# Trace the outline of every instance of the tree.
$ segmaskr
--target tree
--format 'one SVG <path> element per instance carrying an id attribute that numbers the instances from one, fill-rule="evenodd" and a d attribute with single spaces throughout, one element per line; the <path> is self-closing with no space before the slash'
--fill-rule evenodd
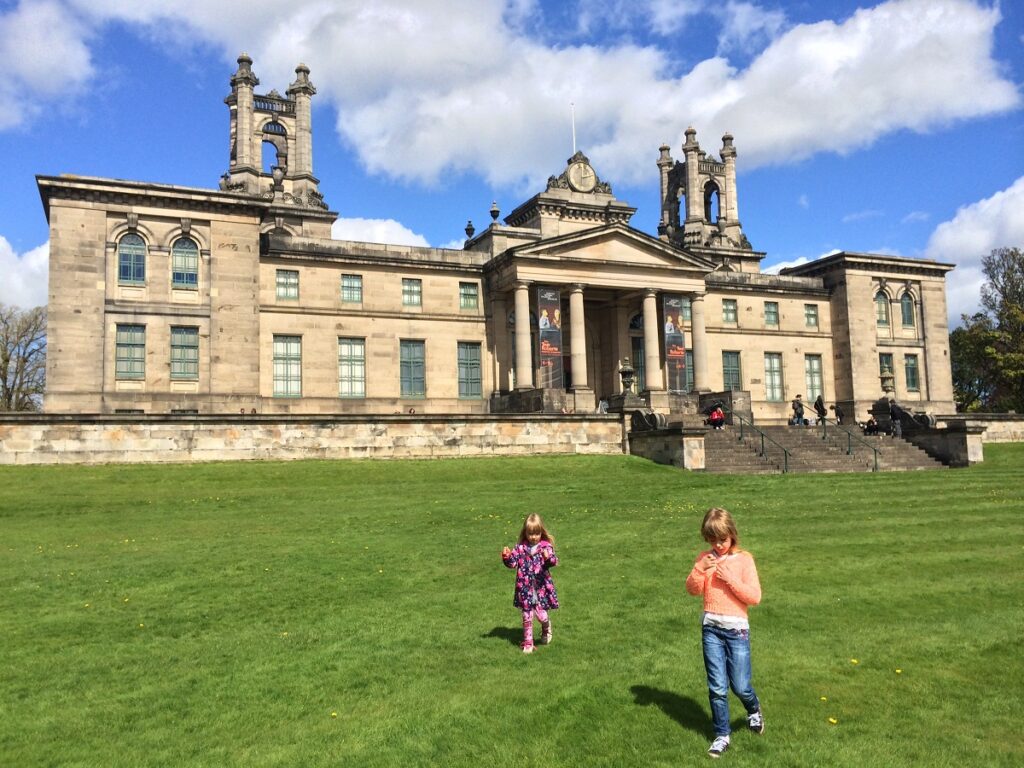
<path id="1" fill-rule="evenodd" d="M 17 307 L 0 305 L 0 411 L 36 411 L 41 409 L 45 380 L 46 334 L 46 314 L 44 306 L 22 311 Z"/>
<path id="2" fill-rule="evenodd" d="M 960 410 L 1024 411 L 1024 252 L 1015 247 L 995 249 L 981 260 L 986 280 L 981 292 L 981 299 L 985 312 L 963 317 L 963 327 L 955 329 L 950 335 L 950 349 L 955 391 Z"/>

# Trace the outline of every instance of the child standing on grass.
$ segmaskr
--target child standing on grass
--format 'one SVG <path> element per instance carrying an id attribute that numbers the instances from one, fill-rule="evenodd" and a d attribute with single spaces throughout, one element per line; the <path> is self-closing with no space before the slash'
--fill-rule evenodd
<path id="1" fill-rule="evenodd" d="M 707 751 L 712 758 L 720 757 L 730 746 L 729 687 L 738 696 L 746 709 L 748 729 L 757 734 L 764 733 L 765 724 L 758 699 L 752 686 L 747 608 L 761 601 L 761 589 L 753 557 L 749 552 L 740 549 L 737 528 L 729 512 L 721 508 L 712 508 L 705 514 L 700 533 L 711 549 L 700 553 L 685 583 L 689 594 L 703 596 L 702 642 L 715 738 Z"/>
<path id="2" fill-rule="evenodd" d="M 548 611 L 559 607 L 556 591 L 549 570 L 558 563 L 553 547 L 553 539 L 546 529 L 540 515 L 530 514 L 525 520 L 516 546 L 511 549 L 504 547 L 501 554 L 504 565 L 517 570 L 513 605 L 522 610 L 524 638 L 521 646 L 523 653 L 532 653 L 534 649 L 533 634 L 533 623 L 534 615 L 541 622 L 542 634 L 539 644 L 550 644 L 552 637 L 551 623 Z"/>

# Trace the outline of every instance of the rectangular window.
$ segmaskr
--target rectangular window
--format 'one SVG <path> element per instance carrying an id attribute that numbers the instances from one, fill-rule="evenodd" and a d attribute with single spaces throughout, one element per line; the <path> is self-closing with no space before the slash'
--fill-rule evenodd
<path id="1" fill-rule="evenodd" d="M 362 275 L 343 274 L 341 278 L 341 299 L 343 303 L 362 303 L 363 298 Z"/>
<path id="2" fill-rule="evenodd" d="M 688 296 L 683 296 L 681 300 L 681 316 L 683 321 L 692 321 L 692 307 L 691 298 Z"/>
<path id="3" fill-rule="evenodd" d="M 918 356 L 909 354 L 905 356 L 905 368 L 906 386 L 908 391 L 920 391 Z"/>
<path id="4" fill-rule="evenodd" d="M 737 322 L 737 301 L 733 299 L 723 299 L 722 305 L 723 313 L 723 322 L 734 324 Z"/>
<path id="5" fill-rule="evenodd" d="M 365 340 L 361 338 L 346 338 L 338 337 L 338 366 L 339 396 L 345 398 L 360 398 L 365 397 L 365 374 L 366 370 L 365 351 Z"/>
<path id="6" fill-rule="evenodd" d="M 276 295 L 277 299 L 296 300 L 299 298 L 299 272 L 296 270 L 290 270 L 278 269 L 276 272 Z"/>
<path id="7" fill-rule="evenodd" d="M 171 335 L 170 378 L 175 379 L 183 379 L 194 380 L 199 378 L 199 339 L 197 327 L 181 327 L 171 326 Z"/>
<path id="8" fill-rule="evenodd" d="M 764 302 L 764 320 L 766 326 L 773 326 L 777 327 L 779 324 L 779 302 L 769 301 Z"/>
<path id="9" fill-rule="evenodd" d="M 301 397 L 302 392 L 301 369 L 301 336 L 273 335 L 273 396 L 278 397 Z"/>
<path id="10" fill-rule="evenodd" d="M 814 304 L 804 304 L 805 318 L 805 326 L 809 328 L 818 328 L 819 323 L 818 314 L 818 305 Z"/>
<path id="11" fill-rule="evenodd" d="M 765 353 L 765 385 L 766 399 L 769 401 L 782 401 L 784 396 L 783 393 L 783 382 L 782 357 L 781 353 Z"/>
<path id="12" fill-rule="evenodd" d="M 694 358 L 692 350 L 685 350 L 685 382 L 686 392 L 694 392 Z"/>
<path id="13" fill-rule="evenodd" d="M 818 396 L 823 394 L 822 355 L 805 355 L 805 375 L 806 397 L 809 402 L 813 402 Z"/>
<path id="14" fill-rule="evenodd" d="M 460 309 L 465 310 L 474 310 L 478 309 L 479 300 L 478 295 L 478 285 L 474 283 L 460 282 L 459 287 L 460 305 Z"/>
<path id="15" fill-rule="evenodd" d="M 481 347 L 480 343 L 458 342 L 458 385 L 460 398 L 478 398 L 482 397 Z"/>
<path id="16" fill-rule="evenodd" d="M 722 355 L 723 373 L 723 388 L 726 390 L 738 390 L 742 389 L 741 383 L 740 352 L 736 351 L 723 351 Z"/>
<path id="17" fill-rule="evenodd" d="M 196 289 L 198 285 L 199 250 L 191 240 L 178 240 L 172 248 L 172 287 L 182 289 Z"/>
<path id="18" fill-rule="evenodd" d="M 403 278 L 402 283 L 402 302 L 403 306 L 422 306 L 422 281 L 418 279 Z"/>
<path id="19" fill-rule="evenodd" d="M 145 325 L 119 324 L 116 327 L 115 375 L 116 379 L 145 379 Z"/>
<path id="20" fill-rule="evenodd" d="M 400 340 L 400 385 L 402 397 L 425 397 L 425 342 L 421 340 L 410 341 L 406 340 Z"/>
<path id="21" fill-rule="evenodd" d="M 893 362 L 893 355 L 890 353 L 879 353 L 879 374 L 881 375 L 887 372 L 890 373 L 894 373 Z"/>

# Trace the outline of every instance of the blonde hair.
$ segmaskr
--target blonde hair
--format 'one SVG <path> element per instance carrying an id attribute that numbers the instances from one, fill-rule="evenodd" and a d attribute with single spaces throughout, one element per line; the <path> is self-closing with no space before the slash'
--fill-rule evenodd
<path id="1" fill-rule="evenodd" d="M 519 543 L 526 543 L 529 534 L 539 533 L 541 539 L 553 544 L 553 538 L 547 530 L 540 515 L 533 512 L 525 518 L 524 523 L 519 536 Z"/>
<path id="2" fill-rule="evenodd" d="M 730 513 L 725 508 L 710 508 L 704 517 L 701 527 L 701 536 L 709 543 L 731 538 L 730 552 L 738 551 L 739 545 L 739 539 L 736 525 Z"/>

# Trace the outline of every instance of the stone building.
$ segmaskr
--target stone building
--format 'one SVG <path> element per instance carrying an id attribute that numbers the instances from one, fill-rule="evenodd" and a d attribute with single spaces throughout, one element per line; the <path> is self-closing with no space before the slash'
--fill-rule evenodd
<path id="1" fill-rule="evenodd" d="M 636 390 L 658 411 L 678 409 L 686 392 L 746 391 L 758 421 L 784 421 L 798 392 L 809 403 L 819 394 L 861 418 L 882 392 L 881 374 L 891 373 L 896 398 L 917 408 L 952 413 L 953 401 L 946 321 L 945 276 L 953 265 L 873 254 L 839 253 L 770 276 L 759 271 L 764 254 L 753 249 L 740 223 L 733 137 L 726 135 L 717 159 L 703 151 L 689 128 L 679 161 L 663 146 L 657 159 L 663 211 L 654 237 L 629 225 L 635 209 L 619 199 L 580 152 L 539 193 L 478 232 L 469 224 L 462 250 L 337 241 L 329 235 L 336 216 L 323 201 L 313 172 L 309 70 L 301 64 L 285 94 L 258 95 L 251 60 L 243 54 L 229 83 L 231 161 L 216 190 L 76 176 L 39 176 L 38 184 L 50 227 L 49 342 L 45 410 L 59 412 L 464 413 L 546 409 L 588 411 L 622 390 L 621 363 L 627 358 L 637 370 Z"/>

